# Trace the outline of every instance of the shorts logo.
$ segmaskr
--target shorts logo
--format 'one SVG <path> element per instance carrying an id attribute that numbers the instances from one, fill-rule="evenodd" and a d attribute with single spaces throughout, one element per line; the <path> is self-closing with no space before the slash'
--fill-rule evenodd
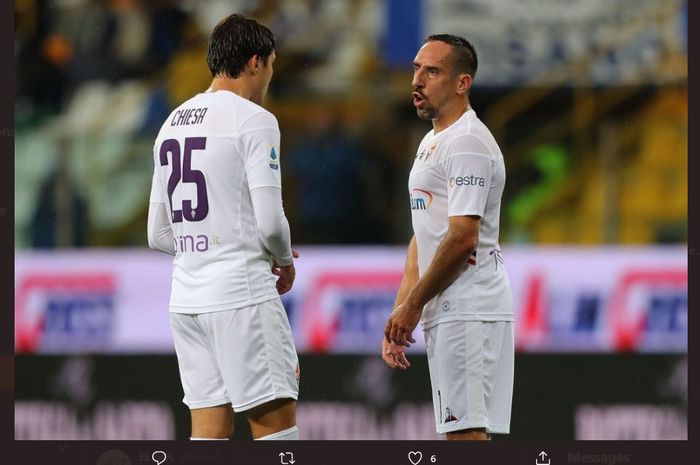
<path id="1" fill-rule="evenodd" d="M 278 170 L 279 168 L 279 159 L 274 147 L 272 147 L 269 156 L 269 167 L 274 170 Z"/>
<path id="2" fill-rule="evenodd" d="M 449 187 L 462 186 L 474 186 L 485 187 L 485 178 L 472 175 L 467 176 L 450 177 L 449 181 Z"/>
<path id="3" fill-rule="evenodd" d="M 450 302 L 448 301 L 444 301 L 442 304 L 442 308 L 443 312 L 446 312 L 450 310 Z"/>
<path id="4" fill-rule="evenodd" d="M 448 423 L 458 421 L 458 418 L 453 415 L 453 413 L 449 407 L 445 407 L 445 414 L 443 423 Z"/>
<path id="5" fill-rule="evenodd" d="M 442 423 L 448 423 L 458 421 L 458 418 L 455 416 L 450 408 L 446 406 L 445 409 L 445 415 L 442 414 L 442 408 L 441 391 L 439 390 L 437 391 L 438 397 L 438 403 L 439 403 L 438 407 L 440 414 L 442 418 Z"/>

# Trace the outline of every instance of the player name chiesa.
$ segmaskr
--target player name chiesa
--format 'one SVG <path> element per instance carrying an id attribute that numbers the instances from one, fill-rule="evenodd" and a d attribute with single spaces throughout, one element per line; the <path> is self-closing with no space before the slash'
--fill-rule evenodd
<path id="1" fill-rule="evenodd" d="M 175 112 L 171 121 L 171 126 L 194 125 L 202 123 L 207 110 L 206 106 L 205 108 L 196 108 L 182 109 Z"/>

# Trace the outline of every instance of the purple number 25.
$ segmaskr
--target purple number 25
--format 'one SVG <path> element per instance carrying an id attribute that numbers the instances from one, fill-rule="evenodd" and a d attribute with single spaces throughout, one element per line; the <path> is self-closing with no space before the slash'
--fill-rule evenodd
<path id="1" fill-rule="evenodd" d="M 206 137 L 201 137 L 185 138 L 184 156 L 182 166 L 180 161 L 181 149 L 179 142 L 174 139 L 165 140 L 162 144 L 160 150 L 160 166 L 168 166 L 168 152 L 172 156 L 172 169 L 167 188 L 173 223 L 183 222 L 183 216 L 186 221 L 194 222 L 203 220 L 208 215 L 208 201 L 205 178 L 202 172 L 191 168 L 192 150 L 204 150 L 206 146 Z M 182 200 L 182 210 L 174 210 L 172 198 L 173 193 L 180 180 L 184 183 L 196 183 L 197 197 L 196 207 L 193 208 L 191 200 Z"/>

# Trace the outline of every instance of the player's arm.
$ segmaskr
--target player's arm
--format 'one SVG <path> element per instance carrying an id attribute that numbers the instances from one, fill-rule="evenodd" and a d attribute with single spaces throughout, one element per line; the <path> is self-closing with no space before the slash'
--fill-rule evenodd
<path id="1" fill-rule="evenodd" d="M 448 231 L 440 243 L 427 270 L 411 290 L 403 303 L 394 309 L 385 328 L 385 338 L 405 347 L 416 341 L 412 338 L 412 333 L 420 319 L 424 305 L 451 284 L 467 268 L 467 260 L 476 249 L 479 237 L 480 218 L 484 215 L 489 192 L 494 161 L 487 148 L 479 138 L 465 134 L 454 139 L 447 149 L 449 154 L 440 162 L 446 184 L 447 198 Z"/>
<path id="2" fill-rule="evenodd" d="M 154 146 L 154 169 L 152 179 L 147 226 L 147 235 L 149 248 L 159 250 L 174 256 L 176 252 L 174 239 L 172 230 L 165 201 L 164 192 L 158 176 L 158 164 L 155 163 L 155 157 L 156 149 Z"/>
<path id="3" fill-rule="evenodd" d="M 417 249 L 415 237 L 414 235 L 409 243 L 409 244 L 401 283 L 396 296 L 394 307 L 396 307 L 404 302 L 409 293 L 418 281 L 419 277 L 418 268 Z"/>
<path id="4" fill-rule="evenodd" d="M 284 294 L 291 289 L 295 276 L 293 260 L 298 255 L 291 249 L 290 229 L 282 205 L 281 177 L 279 156 L 280 134 L 277 122 L 273 115 L 267 112 L 261 112 L 246 120 L 242 126 L 239 142 L 241 150 L 245 158 L 245 168 L 259 236 L 261 243 L 273 260 L 273 273 L 278 276 L 277 289 L 280 294 Z"/>
<path id="5" fill-rule="evenodd" d="M 276 284 L 277 290 L 280 295 L 290 291 L 295 277 L 295 268 L 292 259 L 299 257 L 298 253 L 291 248 L 290 228 L 282 207 L 281 189 L 267 186 L 253 189 L 250 192 L 260 240 L 267 252 L 273 259 L 272 273 L 278 276 Z"/>
<path id="6" fill-rule="evenodd" d="M 408 247 L 404 271 L 394 305 L 395 308 L 402 304 L 419 279 L 417 251 L 415 236 L 413 236 Z M 382 338 L 382 358 L 389 367 L 394 368 L 406 369 L 411 366 L 405 355 L 405 348 L 387 340 L 386 338 Z"/>
<path id="7" fill-rule="evenodd" d="M 269 186 L 262 186 L 250 190 L 259 236 L 264 247 L 279 266 L 288 266 L 293 262 L 289 224 L 284 213 L 282 202 L 281 189 Z"/>
<path id="8" fill-rule="evenodd" d="M 439 245 L 429 267 L 424 275 L 412 289 L 406 299 L 411 306 L 423 306 L 454 282 L 457 277 L 466 269 L 468 259 L 477 248 L 480 223 L 480 216 L 451 216 L 449 220 L 449 227 L 446 235 Z"/>
<path id="9" fill-rule="evenodd" d="M 385 329 L 385 335 L 387 340 L 403 346 L 408 346 L 416 341 L 412 336 L 412 332 L 420 319 L 424 306 L 439 293 L 449 286 L 466 269 L 467 261 L 477 246 L 480 221 L 480 216 L 451 216 L 449 220 L 449 227 L 446 235 L 440 243 L 431 262 L 430 266 L 409 292 L 405 299 L 392 313 Z"/>
<path id="10" fill-rule="evenodd" d="M 150 248 L 161 251 L 174 256 L 176 252 L 172 229 L 168 217 L 167 209 L 165 203 L 151 202 L 149 206 L 147 229 L 148 244 Z"/>

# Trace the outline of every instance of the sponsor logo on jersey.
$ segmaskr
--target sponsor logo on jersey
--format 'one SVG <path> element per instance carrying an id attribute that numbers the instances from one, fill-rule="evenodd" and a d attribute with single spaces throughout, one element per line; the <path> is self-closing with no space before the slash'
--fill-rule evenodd
<path id="1" fill-rule="evenodd" d="M 450 187 L 461 186 L 474 186 L 485 187 L 485 178 L 472 175 L 467 176 L 450 177 L 449 182 Z"/>
<path id="2" fill-rule="evenodd" d="M 180 253 L 193 252 L 204 252 L 208 250 L 210 246 L 219 245 L 221 242 L 219 235 L 214 235 L 210 238 L 209 236 L 202 234 L 194 236 L 192 235 L 184 235 L 174 236 L 175 250 Z"/>
<path id="3" fill-rule="evenodd" d="M 279 168 L 279 158 L 277 153 L 274 147 L 272 147 L 269 156 L 269 167 L 274 170 L 278 170 Z"/>
<path id="4" fill-rule="evenodd" d="M 56 273 L 48 274 L 40 273 L 25 275 L 17 286 L 16 315 L 16 346 L 19 351 L 28 352 L 47 350 L 57 347 L 64 349 L 68 347 L 78 350 L 91 350 L 109 346 L 115 326 L 116 277 L 111 273 L 93 272 L 95 273 Z"/>
<path id="5" fill-rule="evenodd" d="M 413 189 L 410 194 L 410 204 L 412 210 L 424 210 L 428 208 L 431 204 L 433 200 L 433 194 L 428 191 L 420 189 Z"/>

